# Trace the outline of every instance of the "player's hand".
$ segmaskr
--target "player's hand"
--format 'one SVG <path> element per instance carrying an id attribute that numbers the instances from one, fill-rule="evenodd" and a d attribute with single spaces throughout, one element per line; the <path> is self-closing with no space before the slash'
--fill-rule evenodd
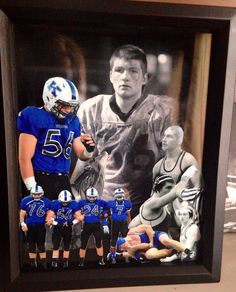
<path id="1" fill-rule="evenodd" d="M 21 223 L 21 228 L 23 232 L 27 232 L 28 230 L 27 224 L 24 222 Z"/>
<path id="2" fill-rule="evenodd" d="M 81 142 L 82 142 L 86 149 L 89 153 L 93 152 L 95 148 L 95 143 L 92 138 L 89 134 L 82 134 L 80 137 Z"/>
<path id="3" fill-rule="evenodd" d="M 104 224 L 103 229 L 104 234 L 109 234 L 110 230 L 109 232 L 109 228 L 106 224 L 105 226 Z"/>

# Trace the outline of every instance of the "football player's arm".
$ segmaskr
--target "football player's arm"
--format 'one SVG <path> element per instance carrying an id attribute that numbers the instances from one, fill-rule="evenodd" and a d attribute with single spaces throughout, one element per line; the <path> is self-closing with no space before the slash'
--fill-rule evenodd
<path id="1" fill-rule="evenodd" d="M 26 211 L 22 209 L 21 209 L 19 213 L 19 220 L 22 231 L 24 232 L 28 231 L 28 229 L 27 225 L 24 220 L 25 220 L 26 215 Z"/>
<path id="2" fill-rule="evenodd" d="M 79 221 L 77 222 L 82 222 L 84 219 L 84 215 L 83 215 L 81 210 L 79 210 L 75 212 L 74 216 L 75 220 Z"/>
<path id="3" fill-rule="evenodd" d="M 93 140 L 90 135 L 86 134 L 84 134 L 79 137 L 75 138 L 73 142 L 73 149 L 75 153 L 80 160 L 85 161 L 91 159 L 93 155 L 93 152 L 95 148 L 95 144 Z"/>
<path id="4" fill-rule="evenodd" d="M 57 225 L 55 224 L 56 220 L 55 222 L 55 216 L 56 218 L 54 211 L 52 210 L 48 210 L 45 221 L 46 221 L 46 225 Z"/>
<path id="5" fill-rule="evenodd" d="M 25 133 L 21 133 L 19 137 L 19 161 L 21 176 L 25 184 L 27 189 L 30 190 L 36 183 L 34 175 L 34 171 L 32 161 L 32 159 L 34 155 L 37 141 L 36 137 L 30 134 Z"/>
<path id="6" fill-rule="evenodd" d="M 130 224 L 131 220 L 131 210 L 128 210 L 127 213 L 127 223 Z"/>
<path id="7" fill-rule="evenodd" d="M 81 211 L 76 211 L 74 214 L 74 220 L 72 222 L 74 226 L 76 224 L 83 221 L 84 217 L 81 213 Z"/>

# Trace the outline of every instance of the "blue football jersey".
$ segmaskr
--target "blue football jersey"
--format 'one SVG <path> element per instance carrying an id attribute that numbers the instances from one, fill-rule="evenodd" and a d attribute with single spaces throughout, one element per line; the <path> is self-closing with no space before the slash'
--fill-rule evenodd
<path id="1" fill-rule="evenodd" d="M 80 210 L 84 216 L 84 222 L 92 223 L 96 223 L 100 222 L 100 218 L 101 218 L 103 214 L 107 213 L 107 202 L 103 200 L 97 199 L 96 201 L 92 202 L 91 202 L 87 200 L 82 200 L 78 202 L 78 210 Z"/>
<path id="2" fill-rule="evenodd" d="M 73 140 L 81 135 L 79 119 L 76 117 L 72 121 L 69 116 L 63 121 L 58 120 L 51 113 L 46 111 L 43 107 L 27 107 L 20 112 L 17 119 L 17 126 L 20 133 L 26 133 L 36 136 L 37 142 L 34 156 L 32 160 L 34 170 L 43 171 L 51 173 L 69 173 L 70 165 L 70 157 L 73 141 Z"/>
<path id="3" fill-rule="evenodd" d="M 44 197 L 43 197 L 39 200 L 34 200 L 32 196 L 30 195 L 23 198 L 20 203 L 20 209 L 26 211 L 26 224 L 44 224 L 45 222 L 46 212 L 50 209 L 51 203 L 51 202 L 48 198 Z"/>
<path id="4" fill-rule="evenodd" d="M 70 201 L 68 205 L 67 206 L 63 206 L 60 201 L 56 200 L 52 201 L 52 202 L 50 210 L 51 210 L 55 213 L 56 217 L 55 221 L 56 220 L 59 223 L 72 222 L 74 218 L 74 213 L 78 210 L 77 203 L 75 200 Z"/>
<path id="5" fill-rule="evenodd" d="M 113 201 L 108 201 L 108 209 L 110 210 L 112 218 L 112 220 L 116 221 L 117 220 L 127 220 L 127 211 L 131 210 L 132 206 L 132 204 L 130 200 L 124 200 L 121 202 L 115 201 L 117 200 L 111 200 Z"/>

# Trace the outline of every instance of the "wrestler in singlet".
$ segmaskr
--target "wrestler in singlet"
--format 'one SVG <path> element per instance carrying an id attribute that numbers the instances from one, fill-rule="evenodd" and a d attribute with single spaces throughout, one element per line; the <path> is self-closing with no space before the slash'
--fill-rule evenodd
<path id="1" fill-rule="evenodd" d="M 164 174 L 169 175 L 174 179 L 175 183 L 177 183 L 180 181 L 181 177 L 186 170 L 189 166 L 185 168 L 182 167 L 182 162 L 184 157 L 186 153 L 186 151 L 181 151 L 179 155 L 174 164 L 170 167 L 166 161 L 167 159 L 166 155 L 161 161 L 159 172 L 157 175 L 157 176 L 164 175 Z"/>

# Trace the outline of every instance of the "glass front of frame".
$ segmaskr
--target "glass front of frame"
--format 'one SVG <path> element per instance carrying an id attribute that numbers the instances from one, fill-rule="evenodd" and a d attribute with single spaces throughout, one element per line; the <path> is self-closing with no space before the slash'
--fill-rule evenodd
<path id="1" fill-rule="evenodd" d="M 29 27 L 23 26 L 16 26 L 17 54 L 17 75 L 21 77 L 18 82 L 19 111 L 28 105 L 39 107 L 43 105 L 42 92 L 44 84 L 49 78 L 59 76 L 71 80 L 78 87 L 80 99 L 80 107 L 78 114 L 83 131 L 91 135 L 97 146 L 92 160 L 87 162 L 77 161 L 73 153 L 70 176 L 74 198 L 77 202 L 86 198 L 86 189 L 94 187 L 98 190 L 99 198 L 109 202 L 108 210 L 109 214 L 107 222 L 110 234 L 103 234 L 104 259 L 110 267 L 111 257 L 120 257 L 112 252 L 111 245 L 116 248 L 116 253 L 120 252 L 116 245 L 116 237 L 111 241 L 114 230 L 113 222 L 119 220 L 128 220 L 127 213 L 131 212 L 131 220 L 128 224 L 129 233 L 133 232 L 133 228 L 144 224 L 152 227 L 158 237 L 154 245 L 158 250 L 163 249 L 162 253 L 139 249 L 136 254 L 130 253 L 129 264 L 123 259 L 116 259 L 117 264 L 136 265 L 142 262 L 160 265 L 164 261 L 188 262 L 197 261 L 198 248 L 201 236 L 201 201 L 203 186 L 200 176 L 202 159 L 208 81 L 211 47 L 211 34 L 202 32 L 174 32 L 166 27 L 164 32 L 151 27 L 127 26 L 125 30 L 117 29 L 115 35 L 110 31 L 83 31 L 80 27 L 71 29 L 45 28 L 35 26 Z M 124 115 L 117 109 L 119 86 L 132 87 L 132 73 L 119 72 L 127 65 L 116 61 L 123 61 L 121 56 L 115 59 L 114 69 L 108 64 L 112 54 L 118 47 L 130 44 L 130 50 L 136 50 L 135 45 L 145 52 L 147 60 L 147 71 L 141 73 L 146 78 L 142 85 L 142 94 L 138 98 L 134 95 L 130 110 Z M 76 268 L 79 261 L 79 249 L 81 245 L 81 228 L 83 223 L 73 225 L 70 261 L 70 266 Z M 170 195 L 169 190 L 180 182 L 188 168 L 194 164 L 198 169 L 198 179 L 194 170 L 187 172 L 188 182 L 185 187 L 175 191 L 175 195 Z M 91 235 L 87 248 L 85 262 L 95 262 L 99 258 L 95 251 L 95 242 Z M 124 200 L 115 207 L 110 202 L 115 199 L 114 193 L 119 187 L 124 190 Z M 51 265 L 53 244 L 47 230 L 46 242 L 48 265 Z M 187 256 L 175 241 L 160 245 L 164 241 L 156 232 L 165 232 L 168 240 L 175 240 L 191 252 Z M 118 86 L 111 76 L 112 71 L 128 76 L 121 76 Z M 83 209 L 85 216 L 92 216 L 87 210 L 95 207 L 88 202 Z M 28 265 L 27 252 L 22 261 L 23 267 Z M 128 230 L 124 232 L 121 227 L 119 236 L 126 237 Z M 119 217 L 111 216 L 115 211 L 123 214 Z M 20 199 L 27 195 L 23 187 Z M 130 98 L 128 94 L 121 94 L 122 98 Z M 131 202 L 132 208 L 126 206 L 127 201 Z M 166 131 L 168 126 L 179 125 Z M 125 56 L 124 61 L 128 62 L 130 57 Z M 53 199 L 57 199 L 59 194 L 55 194 Z M 128 234 L 127 240 L 132 240 Z M 138 67 L 142 63 L 138 60 Z M 117 91 L 115 95 L 113 85 Z M 23 251 L 27 247 L 23 244 Z"/>
<path id="2" fill-rule="evenodd" d="M 46 265 L 40 256 L 40 248 L 32 249 L 27 232 L 22 232 L 22 224 L 17 228 L 20 209 L 26 211 L 25 222 L 31 215 L 36 216 L 43 213 L 37 211 L 38 201 L 26 206 L 24 200 L 29 194 L 18 171 L 19 192 L 16 200 L 10 200 L 11 229 L 10 237 L 16 239 L 11 245 L 11 266 L 15 258 L 19 259 L 19 271 L 15 265 L 12 272 L 16 279 L 12 287 L 23 287 L 26 281 L 31 288 L 41 280 L 46 289 L 63 289 L 178 283 L 193 283 L 219 280 L 219 267 L 211 260 L 221 251 L 214 247 L 215 228 L 221 228 L 219 214 L 215 214 L 215 203 L 219 205 L 216 190 L 218 170 L 218 165 L 224 97 L 224 81 L 215 83 L 215 79 L 224 80 L 226 64 L 228 33 L 228 22 L 198 19 L 193 20 L 144 15 L 125 17 L 121 14 L 92 14 L 90 20 L 80 12 L 81 21 L 41 25 L 17 21 L 14 25 L 13 52 L 16 102 L 14 101 L 15 122 L 28 106 L 37 111 L 44 111 L 43 88 L 46 81 L 53 77 L 62 77 L 73 82 L 78 89 L 80 106 L 77 113 L 81 126 L 82 133 L 90 134 L 96 145 L 92 159 L 85 161 L 78 160 L 74 151 L 67 147 L 69 139 L 65 139 L 66 151 L 57 139 L 66 127 L 60 122 L 53 127 L 44 120 L 31 116 L 27 127 L 34 128 L 44 139 L 41 151 L 56 160 L 60 154 L 70 157 L 69 181 L 72 199 L 67 206 L 60 205 L 59 192 L 49 195 L 51 201 L 57 201 L 48 207 L 53 213 L 54 223 L 45 227 Z M 68 228 L 70 241 L 68 250 L 62 240 L 57 248 L 61 235 L 56 231 Z M 55 95 L 61 90 L 54 79 L 46 89 Z M 40 170 L 40 176 L 45 175 L 53 187 L 55 181 L 50 172 Z M 98 193 L 95 201 L 88 200 L 93 187 Z M 73 213 L 80 210 L 79 222 L 74 221 Z M 224 42 L 223 53 L 218 51 L 218 44 Z M 28 259 L 36 252 L 36 261 Z M 33 229 L 39 227 L 33 222 Z M 39 176 L 35 171 L 36 182 Z M 73 200 L 74 210 L 70 209 Z M 119 231 L 114 236 L 116 227 Z"/>

